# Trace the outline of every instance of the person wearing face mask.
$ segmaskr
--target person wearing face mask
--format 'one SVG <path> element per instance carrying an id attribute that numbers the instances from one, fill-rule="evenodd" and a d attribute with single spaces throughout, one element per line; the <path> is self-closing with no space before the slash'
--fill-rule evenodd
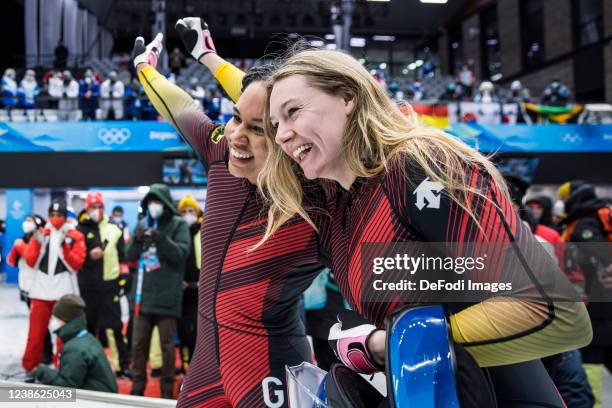
<path id="1" fill-rule="evenodd" d="M 4 73 L 2 79 L 2 103 L 4 108 L 9 109 L 13 108 L 17 106 L 17 91 L 16 74 L 14 68 L 7 68 Z"/>
<path id="2" fill-rule="evenodd" d="M 79 289 L 76 274 L 83 264 L 86 254 L 85 238 L 83 234 L 66 221 L 67 208 L 65 203 L 61 201 L 53 201 L 48 212 L 48 222 L 42 227 L 35 230 L 25 249 L 23 256 L 28 266 L 36 270 L 36 274 L 29 291 L 29 297 L 31 302 L 28 339 L 22 362 L 24 368 L 28 374 L 41 362 L 44 346 L 44 340 L 52 310 L 58 299 L 67 294 L 79 294 Z"/>
<path id="3" fill-rule="evenodd" d="M 43 228 L 45 224 L 45 220 L 41 217 L 37 215 L 30 215 L 23 222 L 22 227 L 24 234 L 22 238 L 15 240 L 7 258 L 7 263 L 12 266 L 19 268 L 18 283 L 20 291 L 20 299 L 29 304 L 29 291 L 35 276 L 35 269 L 31 268 L 26 262 L 24 256 L 27 245 L 32 238 L 34 233 L 38 229 Z"/>
<path id="4" fill-rule="evenodd" d="M 35 77 L 35 71 L 29 68 L 26 72 L 19 85 L 18 94 L 20 105 L 23 109 L 32 109 L 36 107 L 35 100 L 38 95 L 40 91 L 38 84 Z"/>
<path id="5" fill-rule="evenodd" d="M 163 184 L 153 184 L 141 203 L 145 217 L 139 221 L 132 238 L 126 249 L 126 257 L 128 261 L 139 261 L 138 279 L 132 284 L 131 297 L 134 301 L 134 316 L 132 344 L 133 361 L 132 368 L 133 374 L 132 395 L 143 395 L 146 387 L 147 377 L 146 366 L 153 327 L 158 326 L 163 357 L 160 380 L 162 398 L 172 399 L 175 382 L 175 354 L 174 337 L 176 333 L 176 322 L 181 315 L 184 273 L 190 246 L 189 228 L 186 222 L 178 215 L 168 187 Z"/>
<path id="6" fill-rule="evenodd" d="M 36 269 L 29 266 L 25 260 L 24 256 L 27 245 L 33 237 L 34 233 L 37 229 L 43 228 L 46 222 L 43 218 L 38 215 L 32 214 L 25 219 L 22 225 L 24 235 L 15 241 L 8 255 L 7 260 L 8 265 L 19 268 L 18 281 L 18 285 L 20 292 L 20 299 L 26 303 L 29 309 L 31 305 L 29 292 L 37 273 Z M 51 363 L 53 352 L 53 348 L 49 331 L 45 333 L 44 346 L 43 363 Z"/>
<path id="7" fill-rule="evenodd" d="M 199 275 L 201 264 L 201 251 L 200 228 L 203 221 L 203 213 L 196 199 L 187 194 L 183 199 L 180 200 L 178 206 L 179 212 L 190 228 L 191 245 L 187 260 L 183 285 L 183 306 L 182 315 L 178 322 L 178 333 L 180 344 L 183 371 L 186 373 L 195 349 L 196 339 L 197 308 L 198 300 L 198 287 Z"/>
<path id="8" fill-rule="evenodd" d="M 110 223 L 104 212 L 104 201 L 102 195 L 98 192 L 90 192 L 87 196 L 85 202 L 85 212 L 80 216 L 78 230 L 85 236 L 87 255 L 81 271 L 77 274 L 80 292 L 87 305 L 86 314 L 88 331 L 95 336 L 101 335 L 109 340 L 112 360 L 117 376 L 131 377 L 129 366 L 129 356 L 126 342 L 122 333 L 121 309 L 120 304 L 120 265 L 124 260 L 124 243 L 122 231 L 117 225 Z"/>
<path id="9" fill-rule="evenodd" d="M 100 89 L 102 117 L 103 120 L 119 120 L 123 119 L 123 99 L 125 92 L 125 88 L 124 83 L 118 80 L 116 71 L 111 71 L 107 80 L 102 83 Z M 113 113 L 111 117 L 109 114 L 111 109 Z"/>
<path id="10" fill-rule="evenodd" d="M 53 71 L 48 78 L 46 85 L 46 90 L 50 97 L 49 108 L 56 109 L 58 108 L 59 101 L 62 97 L 63 91 L 63 83 L 60 71 Z"/>
<path id="11" fill-rule="evenodd" d="M 78 109 L 79 84 L 73 77 L 71 71 L 65 70 L 63 73 L 63 79 L 61 97 L 58 106 L 60 118 L 62 120 L 68 120 L 73 118 L 73 112 Z"/>
<path id="12" fill-rule="evenodd" d="M 79 89 L 80 107 L 83 113 L 83 118 L 86 120 L 96 120 L 96 110 L 98 106 L 98 99 L 100 95 L 100 87 L 99 83 L 95 78 L 91 69 L 87 69 L 83 79 L 79 81 Z"/>
<path id="13" fill-rule="evenodd" d="M 86 302 L 78 295 L 70 294 L 60 298 L 53 308 L 49 329 L 56 333 L 63 343 L 58 369 L 51 368 L 43 364 L 38 365 L 32 374 L 41 384 L 104 392 L 117 393 L 116 381 L 107 358 L 99 341 L 92 334 L 87 331 L 85 319 Z"/>

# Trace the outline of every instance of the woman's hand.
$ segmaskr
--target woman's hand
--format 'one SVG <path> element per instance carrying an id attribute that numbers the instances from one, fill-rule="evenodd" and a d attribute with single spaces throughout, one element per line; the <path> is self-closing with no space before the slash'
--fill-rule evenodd
<path id="1" fill-rule="evenodd" d="M 385 364 L 386 344 L 386 330 L 377 330 L 369 336 L 366 346 L 375 362 L 381 366 Z"/>
<path id="2" fill-rule="evenodd" d="M 151 43 L 150 43 L 145 46 L 144 38 L 140 36 L 136 38 L 132 54 L 134 66 L 139 73 L 147 64 L 155 68 L 159 58 L 159 56 L 163 49 L 163 33 L 158 33 Z"/>

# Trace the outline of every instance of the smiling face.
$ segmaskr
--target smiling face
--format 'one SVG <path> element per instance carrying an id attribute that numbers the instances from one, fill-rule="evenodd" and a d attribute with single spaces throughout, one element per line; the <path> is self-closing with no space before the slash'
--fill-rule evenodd
<path id="1" fill-rule="evenodd" d="M 354 100 L 338 95 L 333 95 L 309 84 L 306 77 L 301 75 L 294 75 L 282 79 L 274 84 L 270 97 L 270 116 L 271 122 L 276 129 L 275 142 L 280 145 L 284 152 L 300 165 L 308 179 L 325 178 L 336 180 L 344 185 L 343 181 L 350 177 L 351 172 L 343 154 L 344 136 L 347 120 L 354 107 Z"/>
<path id="2" fill-rule="evenodd" d="M 226 124 L 225 133 L 229 146 L 229 161 L 228 168 L 231 174 L 237 177 L 247 178 L 251 183 L 255 184 L 259 173 L 263 166 L 268 153 L 263 127 L 263 116 L 265 97 L 265 88 L 262 82 L 252 82 L 244 91 L 235 105 L 232 119 Z"/>

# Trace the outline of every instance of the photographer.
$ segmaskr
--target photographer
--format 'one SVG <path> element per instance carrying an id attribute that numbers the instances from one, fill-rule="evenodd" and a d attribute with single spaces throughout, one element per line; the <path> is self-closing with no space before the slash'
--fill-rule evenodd
<path id="1" fill-rule="evenodd" d="M 185 260 L 189 252 L 190 241 L 188 224 L 177 213 L 167 186 L 162 184 L 153 184 L 148 193 L 142 200 L 141 206 L 146 215 L 137 225 L 134 236 L 126 250 L 127 261 L 139 260 L 138 275 L 132 287 L 132 296 L 135 304 L 132 346 L 133 354 L 133 382 L 131 394 L 143 396 L 147 379 L 146 366 L 153 327 L 158 325 L 163 356 L 160 383 L 162 397 L 172 399 L 173 395 L 175 376 L 175 352 L 174 337 L 176 333 L 177 318 L 181 317 L 182 295 L 182 285 L 185 269 Z"/>

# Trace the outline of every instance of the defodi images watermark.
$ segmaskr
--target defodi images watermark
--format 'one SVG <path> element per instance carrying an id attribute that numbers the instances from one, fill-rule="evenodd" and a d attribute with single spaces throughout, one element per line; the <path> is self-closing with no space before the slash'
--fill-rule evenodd
<path id="1" fill-rule="evenodd" d="M 567 262 L 571 265 L 576 265 L 578 260 L 566 258 L 612 250 L 612 246 L 606 243 L 600 246 L 591 244 L 580 247 L 546 248 L 540 245 L 522 247 L 517 242 L 493 243 L 449 243 L 401 242 L 397 243 L 364 243 L 361 248 L 361 296 L 364 301 L 375 302 L 405 301 L 419 303 L 479 302 L 493 297 L 545 301 L 581 301 L 580 292 L 568 278 Z M 604 294 L 599 301 L 612 301 L 612 296 Z M 555 252 L 565 255 L 557 258 Z"/>

